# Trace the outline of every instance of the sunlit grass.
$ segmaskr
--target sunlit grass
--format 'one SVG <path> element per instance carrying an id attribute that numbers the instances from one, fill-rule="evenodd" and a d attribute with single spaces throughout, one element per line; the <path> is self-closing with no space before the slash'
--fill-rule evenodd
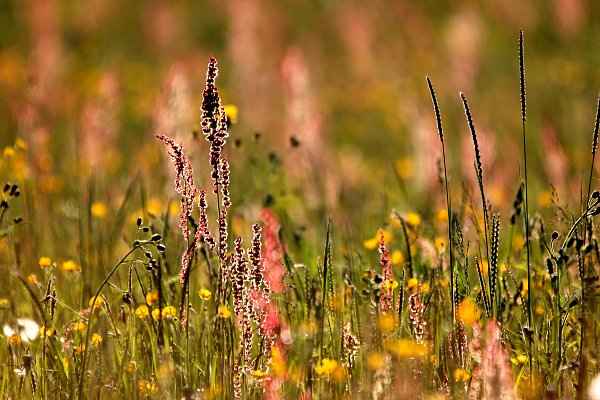
<path id="1" fill-rule="evenodd" d="M 442 131 L 440 110 L 432 82 L 427 78 L 442 146 L 436 208 L 427 209 L 391 198 L 375 228 L 358 232 L 355 244 L 345 237 L 348 223 L 363 227 L 363 210 L 355 210 L 354 220 L 336 220 L 334 210 L 303 205 L 302 195 L 286 193 L 290 188 L 279 155 L 265 150 L 257 134 L 252 142 L 238 143 L 230 135 L 239 117 L 235 105 L 222 105 L 217 85 L 217 60 L 210 58 L 201 107 L 201 124 L 190 146 L 159 131 L 153 144 L 140 144 L 138 149 L 153 145 L 169 154 L 171 178 L 164 178 L 162 169 L 107 185 L 102 170 L 65 177 L 53 177 L 21 138 L 4 150 L 1 171 L 5 181 L 0 208 L 0 270 L 5 276 L 0 294 L 1 350 L 0 396 L 4 398 L 182 398 L 186 399 L 369 398 L 537 398 L 554 395 L 570 398 L 585 395 L 595 385 L 597 338 L 598 247 L 594 219 L 600 212 L 600 195 L 594 189 L 593 168 L 599 127 L 597 111 L 587 194 L 582 192 L 579 207 L 566 208 L 554 191 L 541 193 L 554 214 L 537 212 L 528 198 L 531 176 L 513 184 L 517 195 L 489 195 L 480 144 L 466 96 L 461 94 L 469 134 L 473 142 L 476 189 L 451 179 L 454 154 L 444 147 L 460 133 Z M 403 157 L 390 167 L 404 185 L 416 176 L 412 159 Z M 65 185 L 78 196 L 58 209 L 44 196 L 60 196 Z M 269 189 L 259 198 L 255 198 L 234 180 L 245 180 Z M 191 157 L 193 145 L 208 150 L 208 159 Z M 524 79 L 521 75 L 522 118 L 525 123 Z M 63 240 L 48 244 L 48 232 Z M 522 36 L 520 66 L 524 74 Z M 507 204 L 494 204 L 493 199 L 504 198 Z M 511 215 L 500 215 L 498 210 L 511 210 Z M 300 137 L 291 149 L 303 146 Z M 96 185 L 111 189 L 101 194 Z"/>

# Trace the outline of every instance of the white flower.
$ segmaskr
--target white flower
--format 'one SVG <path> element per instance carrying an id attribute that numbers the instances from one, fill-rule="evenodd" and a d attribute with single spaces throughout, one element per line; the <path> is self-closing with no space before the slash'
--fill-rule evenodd
<path id="1" fill-rule="evenodd" d="M 590 400 L 600 400 L 600 374 L 596 375 L 590 383 L 588 390 L 588 393 Z"/>
<path id="2" fill-rule="evenodd" d="M 3 332 L 6 337 L 9 337 L 16 333 L 20 334 L 22 342 L 27 342 L 31 340 L 35 340 L 39 336 L 40 326 L 34 321 L 30 319 L 26 318 L 18 318 L 13 326 L 7 324 L 3 326 Z"/>

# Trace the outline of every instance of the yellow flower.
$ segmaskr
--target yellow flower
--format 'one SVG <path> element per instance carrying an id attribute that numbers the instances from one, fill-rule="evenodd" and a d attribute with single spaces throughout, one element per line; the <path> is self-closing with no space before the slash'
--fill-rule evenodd
<path id="1" fill-rule="evenodd" d="M 442 252 L 446 249 L 446 239 L 441 237 L 436 237 L 435 240 L 435 247 L 437 250 L 437 251 L 441 253 Z"/>
<path id="2" fill-rule="evenodd" d="M 470 375 L 463 369 L 462 369 L 458 368 L 460 369 L 455 369 L 454 374 L 454 378 L 456 382 L 466 382 L 470 379 Z"/>
<path id="3" fill-rule="evenodd" d="M 85 330 L 86 326 L 84 322 L 80 321 L 76 322 L 71 325 L 73 331 L 79 332 L 83 332 Z"/>
<path id="4" fill-rule="evenodd" d="M 271 347 L 271 357 L 270 366 L 272 369 L 274 375 L 280 378 L 286 377 L 287 371 L 287 367 L 284 356 L 278 346 Z"/>
<path id="5" fill-rule="evenodd" d="M 29 274 L 27 278 L 28 282 L 31 284 L 36 284 L 38 282 L 36 274 Z"/>
<path id="6" fill-rule="evenodd" d="M 14 333 L 9 337 L 8 342 L 11 345 L 19 345 L 22 343 L 22 339 L 20 334 L 18 333 Z"/>
<path id="7" fill-rule="evenodd" d="M 537 199 L 538 205 L 541 207 L 548 207 L 553 204 L 552 203 L 552 193 L 549 191 L 543 191 L 538 194 Z"/>
<path id="8" fill-rule="evenodd" d="M 411 291 L 416 289 L 418 285 L 418 280 L 415 278 L 410 278 L 407 283 L 407 289 Z"/>
<path id="9" fill-rule="evenodd" d="M 384 342 L 384 347 L 390 352 L 394 355 L 399 358 L 422 358 L 428 356 L 428 349 L 426 343 L 418 343 L 414 340 L 410 339 L 399 339 L 395 340 L 389 340 Z"/>
<path id="10" fill-rule="evenodd" d="M 39 332 L 42 339 L 51 337 L 56 334 L 56 330 L 53 328 L 49 328 L 41 327 Z"/>
<path id="11" fill-rule="evenodd" d="M 398 283 L 396 280 L 385 280 L 382 285 L 382 288 L 385 290 L 393 290 L 397 288 L 399 284 Z"/>
<path id="12" fill-rule="evenodd" d="M 379 244 L 381 240 L 381 234 L 383 234 L 384 241 L 387 245 L 393 241 L 393 237 L 392 233 L 386 230 L 380 229 L 375 235 L 375 236 L 371 238 L 364 241 L 363 243 L 364 247 L 370 250 L 374 250 L 374 249 L 378 248 Z"/>
<path id="13" fill-rule="evenodd" d="M 94 306 L 94 310 L 102 308 L 102 307 L 105 303 L 105 300 L 103 296 L 101 295 L 97 297 Z M 92 305 L 94 302 L 94 297 L 91 297 L 89 301 L 89 307 L 92 307 Z"/>
<path id="14" fill-rule="evenodd" d="M 124 368 L 126 372 L 131 373 L 135 372 L 137 368 L 137 363 L 134 361 L 128 361 Z"/>
<path id="15" fill-rule="evenodd" d="M 177 310 L 172 306 L 167 306 L 165 307 L 164 307 L 161 313 L 162 318 L 167 319 L 176 319 L 177 314 Z"/>
<path id="16" fill-rule="evenodd" d="M 231 312 L 226 305 L 220 305 L 218 309 L 218 313 L 219 317 L 224 318 L 230 318 L 231 316 Z"/>
<path id="17" fill-rule="evenodd" d="M 347 378 L 348 374 L 346 368 L 342 366 L 337 366 L 339 367 L 335 368 L 331 375 L 331 377 L 334 381 L 339 382 L 344 382 Z"/>
<path id="18" fill-rule="evenodd" d="M 405 214 L 404 218 L 407 223 L 412 227 L 414 228 L 418 227 L 421 223 L 421 218 L 419 214 L 415 212 L 409 212 Z"/>
<path id="19" fill-rule="evenodd" d="M 336 369 L 338 364 L 336 360 L 331 359 L 327 358 L 323 358 L 320 363 L 316 366 L 314 368 L 317 375 L 322 376 L 329 376 Z"/>
<path id="20" fill-rule="evenodd" d="M 232 104 L 224 104 L 223 107 L 224 111 L 229 120 L 232 124 L 236 124 L 238 123 L 238 119 L 239 111 L 237 106 Z"/>
<path id="21" fill-rule="evenodd" d="M 528 361 L 528 357 L 527 356 L 523 354 L 519 354 L 517 357 L 511 358 L 511 362 L 516 365 L 523 365 Z"/>
<path id="22" fill-rule="evenodd" d="M 106 204 L 102 202 L 96 202 L 92 203 L 90 211 L 92 216 L 99 219 L 103 219 L 107 215 L 108 211 Z"/>
<path id="23" fill-rule="evenodd" d="M 146 294 L 146 304 L 150 305 L 151 306 L 159 302 L 159 296 L 158 291 L 151 291 Z"/>
<path id="24" fill-rule="evenodd" d="M 52 260 L 48 257 L 41 257 L 38 262 L 41 269 L 49 268 L 51 265 L 52 267 Z"/>
<path id="25" fill-rule="evenodd" d="M 384 355 L 380 352 L 377 351 L 370 353 L 367 359 L 367 366 L 372 370 L 376 371 L 380 369 L 384 366 L 385 363 L 385 359 Z"/>
<path id="26" fill-rule="evenodd" d="M 370 250 L 373 250 L 377 248 L 380 241 L 378 238 L 372 238 L 364 241 L 363 244 L 364 247 Z"/>
<path id="27" fill-rule="evenodd" d="M 9 306 L 10 304 L 10 303 L 9 299 L 5 298 L 0 298 L 0 308 L 5 308 Z"/>
<path id="28" fill-rule="evenodd" d="M 93 346 L 99 346 L 101 343 L 102 345 L 103 340 L 102 336 L 97 333 L 94 333 L 91 338 L 90 341 Z"/>
<path id="29" fill-rule="evenodd" d="M 147 306 L 145 305 L 141 305 L 135 310 L 135 314 L 138 318 L 143 319 L 147 318 L 149 315 L 149 310 Z"/>
<path id="30" fill-rule="evenodd" d="M 378 324 L 381 331 L 385 333 L 388 333 L 393 331 L 395 327 L 395 321 L 394 314 L 390 313 L 385 313 L 387 314 L 382 314 L 379 318 Z"/>
<path id="31" fill-rule="evenodd" d="M 162 214 L 165 210 L 166 208 L 166 204 L 161 200 L 157 198 L 151 198 L 146 205 L 147 211 L 150 214 L 154 215 L 158 215 Z"/>
<path id="32" fill-rule="evenodd" d="M 153 319 L 156 320 L 160 320 L 162 318 L 161 314 L 161 310 L 158 308 L 156 308 L 152 310 L 151 314 Z"/>
<path id="33" fill-rule="evenodd" d="M 382 233 L 383 234 L 383 238 L 385 243 L 387 244 L 392 243 L 394 239 L 393 235 L 390 231 L 382 229 L 379 229 L 376 234 L 376 236 L 380 242 L 381 238 Z"/>
<path id="34" fill-rule="evenodd" d="M 544 309 L 542 307 L 538 306 L 537 306 L 534 311 L 537 316 L 542 316 L 544 313 Z"/>
<path id="35" fill-rule="evenodd" d="M 11 158 L 14 156 L 15 152 L 14 148 L 9 146 L 8 146 L 4 148 L 3 153 L 4 158 Z"/>
<path id="36" fill-rule="evenodd" d="M 138 383 L 138 389 L 139 393 L 143 396 L 147 396 L 153 394 L 157 392 L 157 387 L 155 383 L 153 382 L 149 382 L 145 380 L 139 380 Z"/>
<path id="37" fill-rule="evenodd" d="M 429 283 L 424 283 L 420 285 L 420 289 L 421 293 L 428 293 L 430 291 L 430 287 Z"/>
<path id="38" fill-rule="evenodd" d="M 262 377 L 266 376 L 266 372 L 258 370 L 254 370 L 253 372 L 252 370 L 252 376 L 256 377 L 257 378 L 264 378 Z"/>
<path id="39" fill-rule="evenodd" d="M 392 265 L 399 265 L 403 263 L 404 261 L 404 257 L 401 251 L 396 250 L 391 253 L 391 257 L 390 258 Z"/>
<path id="40" fill-rule="evenodd" d="M 414 165 L 412 159 L 408 157 L 404 157 L 397 160 L 395 164 L 395 168 L 396 172 L 401 179 L 407 180 L 413 177 L 414 173 Z"/>
<path id="41" fill-rule="evenodd" d="M 447 222 L 448 220 L 448 214 L 447 209 L 441 209 L 436 212 L 436 217 L 437 221 L 442 222 Z"/>
<path id="42" fill-rule="evenodd" d="M 81 268 L 72 260 L 68 260 L 64 262 L 63 262 L 61 266 L 62 269 L 67 272 L 81 271 Z"/>
<path id="43" fill-rule="evenodd" d="M 16 138 L 14 146 L 15 146 L 15 148 L 22 151 L 27 149 L 28 147 L 26 142 L 21 138 Z"/>
<path id="44" fill-rule="evenodd" d="M 211 298 L 212 294 L 209 290 L 205 289 L 200 289 L 198 293 L 200 298 L 203 300 L 208 300 Z"/>
<path id="45" fill-rule="evenodd" d="M 459 305 L 457 313 L 457 317 L 467 326 L 469 326 L 479 320 L 480 314 L 479 310 L 476 303 L 470 298 L 464 298 Z"/>

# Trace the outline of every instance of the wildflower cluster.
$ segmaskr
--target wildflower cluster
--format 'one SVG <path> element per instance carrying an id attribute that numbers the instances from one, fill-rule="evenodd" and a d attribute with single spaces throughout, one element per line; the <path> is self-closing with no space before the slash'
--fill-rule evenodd
<path id="1" fill-rule="evenodd" d="M 175 168 L 176 175 L 175 184 L 175 190 L 181 194 L 179 220 L 180 218 L 180 227 L 185 241 L 188 242 L 190 237 L 190 230 L 188 227 L 188 220 L 192 214 L 194 205 L 198 196 L 199 191 L 194 182 L 193 173 L 193 168 L 188 158 L 184 153 L 183 144 L 179 143 L 164 135 L 156 135 L 157 138 L 165 143 L 168 147 L 170 156 Z M 182 254 L 182 266 L 180 272 L 180 280 L 183 285 L 190 265 L 193 250 L 195 252 L 195 242 Z"/>

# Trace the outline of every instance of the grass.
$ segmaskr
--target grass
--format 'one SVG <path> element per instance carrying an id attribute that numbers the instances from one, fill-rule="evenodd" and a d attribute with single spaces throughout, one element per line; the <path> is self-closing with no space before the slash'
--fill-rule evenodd
<path id="1" fill-rule="evenodd" d="M 523 32 L 519 38 L 519 57 L 524 176 L 507 223 L 499 212 L 505 205 L 492 204 L 486 194 L 483 158 L 467 97 L 461 97 L 474 150 L 475 180 L 482 207 L 475 207 L 467 184 L 459 197 L 453 184 L 446 146 L 458 133 L 444 133 L 436 91 L 427 76 L 441 148 L 440 189 L 441 213 L 389 209 L 377 232 L 361 232 L 364 243 L 348 243 L 336 218 L 323 219 L 324 208 L 312 214 L 314 226 L 297 226 L 293 217 L 298 210 L 289 198 L 256 200 L 237 183 L 263 174 L 272 192 L 286 185 L 278 156 L 265 153 L 257 135 L 245 158 L 231 143 L 232 118 L 225 112 L 217 86 L 217 60 L 210 58 L 202 101 L 201 131 L 192 146 L 208 146 L 208 161 L 191 156 L 193 150 L 161 133 L 153 145 L 166 147 L 174 187 L 167 190 L 172 195 L 157 204 L 147 198 L 155 176 L 130 178 L 114 211 L 95 199 L 98 172 L 78 179 L 79 200 L 61 210 L 34 210 L 35 179 L 19 177 L 22 171 L 9 162 L 28 155 L 27 143 L 17 142 L 5 155 L 8 176 L 18 176 L 4 187 L 0 216 L 0 237 L 6 286 L 1 292 L 0 398 L 97 398 L 271 399 L 284 398 L 507 398 L 584 397 L 599 368 L 594 358 L 598 351 L 597 265 L 600 255 L 593 219 L 600 213 L 600 194 L 592 190 L 600 113 L 600 97 L 593 134 L 591 168 L 581 208 L 574 215 L 555 198 L 553 217 L 530 212 L 526 123 Z M 40 251 L 40 233 L 44 223 L 66 225 L 55 255 Z"/>

